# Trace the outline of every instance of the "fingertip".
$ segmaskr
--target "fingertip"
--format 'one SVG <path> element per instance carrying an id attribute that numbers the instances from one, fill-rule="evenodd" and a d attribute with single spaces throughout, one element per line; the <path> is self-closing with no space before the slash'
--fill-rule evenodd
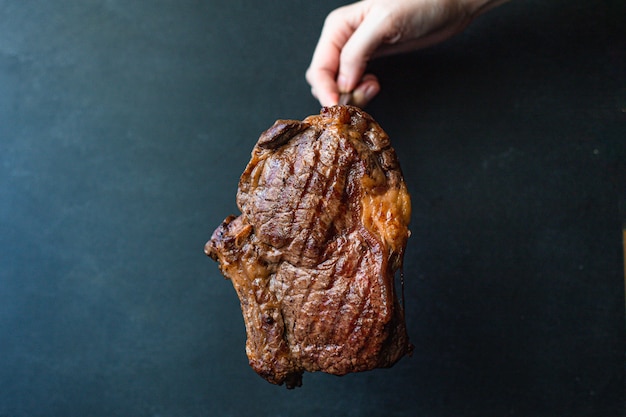
<path id="1" fill-rule="evenodd" d="M 314 97 L 317 98 L 322 106 L 331 106 L 337 104 L 339 100 L 339 93 L 338 88 L 331 71 L 319 70 L 313 70 L 309 69 L 306 74 L 307 80 L 311 86 L 311 92 Z"/>
<path id="2" fill-rule="evenodd" d="M 326 107 L 334 106 L 339 103 L 339 99 L 340 95 L 337 93 L 332 91 L 328 91 L 324 92 L 324 91 L 319 92 L 314 88 L 312 88 L 311 91 L 312 96 L 318 100 L 321 106 Z"/>
<path id="3" fill-rule="evenodd" d="M 364 77 L 362 81 L 355 89 L 352 94 L 352 100 L 353 104 L 359 107 L 365 107 L 380 91 L 380 84 L 375 76 L 369 74 Z"/>
<path id="4" fill-rule="evenodd" d="M 346 93 L 350 92 L 354 88 L 353 84 L 354 84 L 350 79 L 345 73 L 342 72 L 338 74 L 337 80 L 337 84 L 338 88 L 341 93 Z"/>
<path id="5" fill-rule="evenodd" d="M 339 93 L 329 92 L 319 97 L 318 98 L 318 99 L 320 103 L 323 107 L 328 107 L 336 105 L 339 103 Z"/>

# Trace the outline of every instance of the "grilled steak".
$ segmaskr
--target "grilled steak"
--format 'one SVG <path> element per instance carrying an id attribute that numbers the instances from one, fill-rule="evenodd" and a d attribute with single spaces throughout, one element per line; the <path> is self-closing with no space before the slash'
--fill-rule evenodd
<path id="1" fill-rule="evenodd" d="M 206 254 L 218 262 L 221 271 L 232 283 L 239 298 L 247 332 L 246 352 L 253 369 L 269 382 L 293 388 L 301 385 L 303 371 L 321 371 L 337 375 L 391 366 L 410 351 L 403 313 L 394 284 L 396 271 L 400 268 L 409 232 L 410 200 L 395 153 L 386 134 L 369 114 L 353 106 L 333 106 L 301 121 L 279 120 L 261 135 L 252 152 L 251 160 L 240 178 L 237 202 L 242 214 L 228 217 L 215 231 L 205 247 Z"/>

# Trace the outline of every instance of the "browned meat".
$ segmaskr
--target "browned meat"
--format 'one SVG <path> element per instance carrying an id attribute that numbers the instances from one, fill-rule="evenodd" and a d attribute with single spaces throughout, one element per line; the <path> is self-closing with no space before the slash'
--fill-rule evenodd
<path id="1" fill-rule="evenodd" d="M 238 217 L 230 216 L 218 227 L 205 247 L 206 254 L 218 262 L 222 273 L 231 280 L 239 298 L 247 332 L 246 352 L 253 369 L 270 383 L 300 387 L 303 371 L 321 371 L 337 375 L 391 366 L 410 351 L 403 313 L 394 285 L 394 275 L 401 266 L 409 230 L 410 200 L 395 153 L 386 134 L 370 116 L 356 107 L 336 106 L 322 109 L 321 114 L 307 117 L 304 121 L 280 120 L 260 136 L 248 165 L 240 179 L 237 202 L 242 214 Z"/>

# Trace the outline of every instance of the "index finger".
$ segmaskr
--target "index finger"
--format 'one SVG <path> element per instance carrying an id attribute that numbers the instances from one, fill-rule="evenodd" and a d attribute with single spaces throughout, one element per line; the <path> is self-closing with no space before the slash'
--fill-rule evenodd
<path id="1" fill-rule="evenodd" d="M 313 93 L 323 105 L 332 105 L 337 104 L 339 96 L 339 89 L 337 83 L 337 77 L 339 69 L 340 57 L 342 49 L 354 31 L 345 18 L 343 8 L 334 11 L 329 14 L 325 22 L 311 61 L 306 73 L 306 78 L 312 88 Z"/>

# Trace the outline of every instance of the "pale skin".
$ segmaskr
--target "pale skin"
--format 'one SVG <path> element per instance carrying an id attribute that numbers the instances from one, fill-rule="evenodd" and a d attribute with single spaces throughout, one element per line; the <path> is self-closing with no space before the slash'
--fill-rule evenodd
<path id="1" fill-rule="evenodd" d="M 366 72 L 368 62 L 373 59 L 382 56 L 412 51 L 434 45 L 447 39 L 464 30 L 474 19 L 486 11 L 508 0 L 363 0 L 358 2 L 336 9 L 327 16 L 309 67 L 306 72 L 306 78 L 311 87 L 312 95 L 317 98 L 322 106 L 331 106 L 339 103 L 341 94 L 344 98 L 349 93 L 351 104 L 363 107 L 379 93 L 380 85 L 376 75 Z"/>

